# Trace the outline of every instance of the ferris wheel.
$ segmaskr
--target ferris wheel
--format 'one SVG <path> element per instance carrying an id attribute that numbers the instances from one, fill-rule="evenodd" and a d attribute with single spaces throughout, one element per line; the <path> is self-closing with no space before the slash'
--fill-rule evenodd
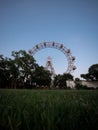
<path id="1" fill-rule="evenodd" d="M 43 43 L 36 44 L 33 48 L 29 50 L 29 54 L 32 54 L 33 55 L 39 51 L 39 50 L 47 48 L 52 48 L 60 50 L 65 56 L 67 59 L 68 64 L 66 69 L 65 72 L 66 73 L 72 73 L 76 68 L 76 66 L 74 66 L 75 57 L 73 56 L 72 55 L 71 50 L 66 48 L 63 44 L 58 43 L 54 42 L 41 42 Z"/>

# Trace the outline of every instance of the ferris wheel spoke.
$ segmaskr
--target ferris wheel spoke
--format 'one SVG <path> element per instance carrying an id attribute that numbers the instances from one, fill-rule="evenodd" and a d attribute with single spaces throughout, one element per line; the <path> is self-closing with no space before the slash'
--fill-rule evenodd
<path id="1" fill-rule="evenodd" d="M 72 50 L 68 49 L 62 44 L 54 42 L 45 42 L 37 44 L 33 47 L 33 48 L 29 50 L 29 54 L 32 54 L 33 55 L 42 49 L 48 48 L 52 48 L 56 49 L 60 51 L 64 54 L 67 59 L 68 63 L 68 66 L 65 73 L 69 73 L 73 72 L 76 68 L 76 66 L 74 66 L 75 57 L 73 55 L 72 57 L 71 51 Z"/>

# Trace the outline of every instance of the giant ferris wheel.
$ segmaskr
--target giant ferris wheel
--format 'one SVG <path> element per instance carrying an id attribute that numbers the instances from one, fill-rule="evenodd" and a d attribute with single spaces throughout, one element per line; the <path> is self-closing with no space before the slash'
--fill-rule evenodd
<path id="1" fill-rule="evenodd" d="M 65 56 L 66 59 L 67 57 L 67 63 L 68 61 L 67 69 L 66 67 L 65 73 L 72 73 L 76 68 L 76 66 L 74 66 L 75 57 L 73 56 L 72 55 L 71 50 L 66 48 L 64 45 L 56 42 L 41 42 L 43 43 L 36 44 L 33 48 L 29 50 L 29 54 L 32 54 L 33 55 L 39 51 L 39 50 L 47 48 L 53 48 L 58 50 L 62 52 Z"/>

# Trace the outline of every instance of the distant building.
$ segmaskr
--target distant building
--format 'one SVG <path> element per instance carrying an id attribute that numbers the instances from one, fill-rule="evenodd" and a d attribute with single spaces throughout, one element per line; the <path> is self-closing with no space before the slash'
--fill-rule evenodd
<path id="1" fill-rule="evenodd" d="M 66 81 L 67 87 L 71 88 L 75 88 L 75 82 L 72 80 L 68 80 Z"/>
<path id="2" fill-rule="evenodd" d="M 76 82 L 81 85 L 86 86 L 89 88 L 98 88 L 98 81 L 89 81 L 81 80 Z M 75 88 L 76 83 L 74 82 L 76 81 L 68 80 L 66 81 L 67 87 L 74 88 Z"/>
<path id="3" fill-rule="evenodd" d="M 98 86 L 98 81 L 89 81 L 81 80 L 81 84 L 90 88 L 93 87 L 93 88 L 97 88 Z"/>

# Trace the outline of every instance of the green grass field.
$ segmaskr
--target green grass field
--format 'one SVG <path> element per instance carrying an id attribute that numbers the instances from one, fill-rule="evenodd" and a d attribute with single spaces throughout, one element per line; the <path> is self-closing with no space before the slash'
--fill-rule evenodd
<path id="1" fill-rule="evenodd" d="M 2 90 L 1 88 L 0 93 L 0 130 L 98 130 L 98 90 Z"/>

